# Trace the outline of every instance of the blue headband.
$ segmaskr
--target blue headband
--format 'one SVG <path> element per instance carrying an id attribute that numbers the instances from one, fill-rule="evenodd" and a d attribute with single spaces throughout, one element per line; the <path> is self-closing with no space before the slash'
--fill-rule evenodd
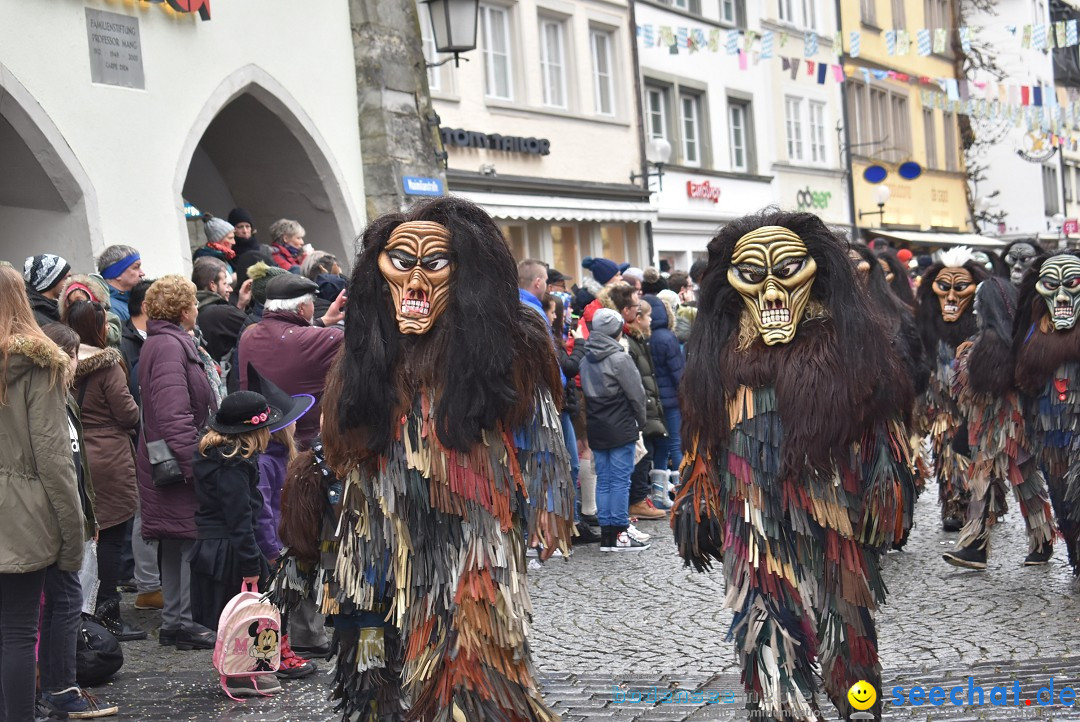
<path id="1" fill-rule="evenodd" d="M 103 269 L 101 272 L 102 277 L 106 279 L 113 279 L 117 278 L 121 275 L 132 265 L 141 259 L 140 254 L 135 253 L 124 257 Z"/>

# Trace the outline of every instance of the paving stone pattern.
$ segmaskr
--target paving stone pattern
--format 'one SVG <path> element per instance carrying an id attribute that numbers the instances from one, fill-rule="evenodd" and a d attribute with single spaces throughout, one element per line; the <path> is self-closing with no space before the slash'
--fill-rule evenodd
<path id="1" fill-rule="evenodd" d="M 644 522 L 639 528 L 653 535 L 651 550 L 634 554 L 601 554 L 596 546 L 579 548 L 571 560 L 553 559 L 529 574 L 534 604 L 533 651 L 548 702 L 569 722 L 598 721 L 691 722 L 747 719 L 732 645 L 723 641 L 732 616 L 722 608 L 723 588 L 721 569 L 700 575 L 681 567 L 665 522 Z M 941 552 L 951 547 L 957 535 L 942 533 L 937 522 L 936 491 L 932 486 L 919 501 L 916 526 L 906 551 L 887 555 L 883 569 L 890 591 L 888 603 L 877 616 L 886 691 L 894 686 L 965 686 L 969 675 L 989 694 L 994 685 L 1009 686 L 1020 680 L 1023 699 L 1033 699 L 1043 685 L 1080 687 L 1080 589 L 1066 565 L 1062 544 L 1048 568 L 1026 568 L 1020 565 L 1027 551 L 1021 520 L 1014 510 L 995 531 L 987 572 L 957 570 L 941 561 Z M 319 673 L 306 681 L 284 682 L 285 692 L 272 698 L 233 702 L 222 694 L 210 662 L 210 652 L 182 652 L 156 644 L 157 613 L 131 610 L 132 595 L 125 595 L 125 612 L 152 634 L 148 641 L 125 643 L 126 665 L 113 681 L 93 691 L 122 707 L 119 719 L 150 722 L 188 720 L 337 720 L 326 700 L 331 665 L 322 661 Z M 1031 706 L 886 706 L 884 720 L 1080 720 L 1080 709 Z M 656 688 L 661 696 L 669 691 L 711 693 L 717 704 L 614 703 L 615 698 Z M 828 719 L 838 719 L 836 711 L 828 707 Z"/>

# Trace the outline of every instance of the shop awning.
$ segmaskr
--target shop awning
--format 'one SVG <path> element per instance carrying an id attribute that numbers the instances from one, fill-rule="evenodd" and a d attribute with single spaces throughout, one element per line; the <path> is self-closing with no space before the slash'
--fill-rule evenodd
<path id="1" fill-rule="evenodd" d="M 1000 248 L 1007 245 L 1007 241 L 975 234 L 908 231 L 877 229 L 870 229 L 869 234 L 873 236 L 920 245 L 940 247 L 947 247 L 963 245 L 980 248 Z"/>
<path id="2" fill-rule="evenodd" d="M 590 221 L 605 222 L 612 221 L 633 222 L 656 221 L 657 210 L 648 202 L 532 195 L 495 193 L 474 191 L 465 191 L 455 193 L 478 204 L 494 217 L 500 219 L 564 221 Z"/>

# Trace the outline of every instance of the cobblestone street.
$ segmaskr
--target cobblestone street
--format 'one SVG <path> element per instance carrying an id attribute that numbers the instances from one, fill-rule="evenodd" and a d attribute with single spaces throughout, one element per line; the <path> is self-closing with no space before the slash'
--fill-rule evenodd
<path id="1" fill-rule="evenodd" d="M 738 670 L 731 644 L 723 642 L 731 616 L 720 608 L 723 588 L 720 569 L 701 576 L 681 567 L 665 522 L 641 523 L 640 528 L 653 535 L 653 548 L 641 554 L 601 554 L 596 546 L 580 548 L 569 563 L 555 558 L 529 575 L 535 609 L 533 647 L 547 699 L 568 720 L 745 720 L 742 704 L 616 704 L 612 700 L 627 690 L 674 689 L 732 692 L 739 696 Z M 1080 684 L 1080 643 L 1076 635 L 1080 604 L 1060 543 L 1049 568 L 1025 568 L 1020 564 L 1027 551 L 1021 520 L 1013 511 L 995 531 L 988 571 L 980 573 L 959 570 L 944 563 L 939 555 L 955 540 L 937 525 L 936 489 L 929 489 L 919 502 L 916 528 L 906 551 L 891 554 L 883 565 L 891 596 L 877 619 L 885 686 L 966 686 L 969 674 L 985 689 L 1019 680 L 1025 700 L 1053 679 L 1057 688 Z M 181 652 L 157 645 L 155 630 L 147 641 L 124 644 L 127 662 L 114 681 L 95 690 L 104 698 L 121 705 L 121 720 L 335 720 L 325 701 L 330 665 L 322 662 L 319 674 L 307 680 L 283 683 L 286 692 L 271 699 L 234 703 L 222 694 L 211 669 L 210 652 Z M 1080 712 L 1057 707 L 886 707 L 886 720 L 1001 720 L 1024 719 L 1079 720 Z M 157 614 L 127 610 L 144 628 L 157 629 Z"/>

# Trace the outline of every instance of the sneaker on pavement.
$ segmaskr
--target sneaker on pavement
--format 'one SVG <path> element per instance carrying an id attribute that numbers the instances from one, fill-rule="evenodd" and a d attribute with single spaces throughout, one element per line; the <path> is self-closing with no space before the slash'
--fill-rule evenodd
<path id="1" fill-rule="evenodd" d="M 67 717 L 73 719 L 85 719 L 111 716 L 117 714 L 118 706 L 103 703 L 85 690 L 78 687 L 71 687 L 55 693 L 43 692 L 41 697 L 46 707 L 58 712 L 66 713 Z"/>
<path id="2" fill-rule="evenodd" d="M 666 512 L 658 509 L 652 504 L 650 499 L 646 499 L 630 506 L 628 512 L 630 516 L 636 516 L 640 519 L 645 520 L 651 520 L 662 519 L 666 517 Z"/>
<path id="3" fill-rule="evenodd" d="M 228 692 L 236 697 L 256 697 L 275 694 L 282 691 L 282 687 L 274 675 L 264 674 L 254 679 L 250 677 L 230 677 L 225 679 L 225 686 Z"/>
<path id="4" fill-rule="evenodd" d="M 986 570 L 987 552 L 985 547 L 981 548 L 969 547 L 962 547 L 954 551 L 943 553 L 943 559 L 947 562 L 955 566 L 977 570 Z"/>
<path id="5" fill-rule="evenodd" d="M 633 538 L 625 531 L 616 534 L 613 545 L 607 546 L 601 546 L 601 551 L 610 552 L 625 552 L 642 551 L 648 549 L 650 545 L 647 543 L 640 542 Z"/>
<path id="6" fill-rule="evenodd" d="M 34 722 L 52 722 L 55 720 L 65 720 L 69 718 L 67 713 L 53 709 L 40 698 L 35 701 L 35 709 Z"/>
<path id="7" fill-rule="evenodd" d="M 575 546 L 598 543 L 600 540 L 600 535 L 595 532 L 591 526 L 582 522 L 577 525 L 578 536 L 574 537 L 572 541 Z"/>
<path id="8" fill-rule="evenodd" d="M 526 557 L 531 558 L 537 558 L 539 555 L 539 551 L 538 547 L 528 547 L 526 551 Z"/>
<path id="9" fill-rule="evenodd" d="M 645 543 L 651 538 L 651 535 L 637 529 L 634 524 L 629 524 L 627 530 L 626 530 L 630 537 L 640 542 Z"/>
<path id="10" fill-rule="evenodd" d="M 160 588 L 158 591 L 139 593 L 136 597 L 134 604 L 135 609 L 144 610 L 159 610 L 163 608 L 163 594 Z"/>
<path id="11" fill-rule="evenodd" d="M 1045 542 L 1035 550 L 1028 554 L 1023 563 L 1026 566 L 1036 566 L 1048 564 L 1050 559 L 1053 555 L 1053 542 Z"/>
<path id="12" fill-rule="evenodd" d="M 287 634 L 282 639 L 280 646 L 280 666 L 275 675 L 281 679 L 299 679 L 309 676 L 317 671 L 317 664 L 297 655 L 291 648 Z"/>

